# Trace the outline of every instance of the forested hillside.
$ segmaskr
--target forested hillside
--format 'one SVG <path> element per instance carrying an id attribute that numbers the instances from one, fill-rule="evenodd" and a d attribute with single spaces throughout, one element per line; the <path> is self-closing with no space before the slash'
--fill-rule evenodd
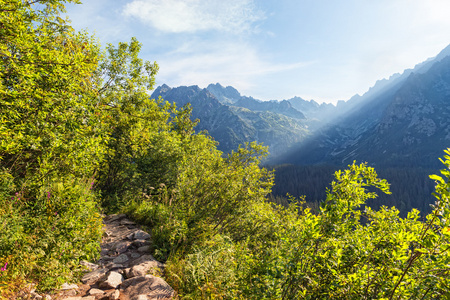
<path id="1" fill-rule="evenodd" d="M 428 175 L 437 172 L 433 169 L 412 168 L 376 168 L 378 174 L 389 182 L 391 194 L 381 194 L 375 199 L 371 199 L 367 203 L 372 209 L 379 209 L 383 206 L 395 207 L 399 209 L 401 217 L 406 217 L 409 212 L 413 209 L 418 209 L 423 214 L 431 212 L 435 199 L 432 194 L 435 185 L 434 181 L 430 179 Z M 340 169 L 340 167 L 331 165 L 311 165 L 307 166 L 285 165 L 267 167 L 275 169 L 275 178 L 272 193 L 272 197 L 286 198 L 287 193 L 288 194 L 298 198 L 304 196 L 307 203 L 313 207 L 319 207 L 322 200 L 326 198 L 326 189 L 330 187 L 334 172 Z"/>
<path id="2" fill-rule="evenodd" d="M 164 85 L 157 87 L 151 97 L 156 99 L 161 98 L 180 107 L 189 104 L 192 108 L 191 120 L 197 120 L 196 132 L 207 131 L 209 135 L 218 142 L 217 148 L 227 154 L 246 143 L 255 141 L 268 146 L 271 156 L 283 153 L 291 145 L 303 140 L 310 132 L 307 124 L 302 113 L 296 110 L 286 101 L 282 103 L 276 102 L 264 102 L 241 96 L 238 91 L 230 87 L 224 88 L 219 84 L 209 85 L 207 89 L 202 89 L 197 86 L 182 86 L 174 88 Z"/>
<path id="3" fill-rule="evenodd" d="M 254 142 L 245 144 L 226 155 L 217 149 L 217 143 L 204 132 L 196 133 L 189 106 L 178 108 L 163 99 L 151 99 L 150 94 L 159 65 L 139 59 L 140 44 L 134 37 L 127 43 L 103 47 L 87 32 L 77 32 L 60 15 L 65 3 L 78 1 L 46 0 L 0 0 L 0 298 L 18 300 L 17 293 L 32 281 L 38 290 L 52 292 L 66 282 L 77 282 L 82 274 L 81 260 L 95 261 L 99 254 L 103 212 L 124 212 L 138 222 L 151 228 L 153 248 L 149 250 L 156 258 L 166 261 L 165 278 L 182 299 L 444 299 L 450 297 L 450 230 L 448 222 L 450 211 L 450 149 L 444 153 L 442 174 L 430 177 L 435 183 L 435 200 L 433 210 L 423 218 L 415 209 L 402 218 L 396 208 L 381 207 L 378 211 L 364 206 L 377 196 L 375 191 L 389 194 L 389 184 L 366 164 L 350 164 L 346 170 L 336 172 L 321 204 L 312 211 L 301 200 L 292 198 L 286 207 L 268 201 L 275 175 L 260 164 L 268 149 Z"/>

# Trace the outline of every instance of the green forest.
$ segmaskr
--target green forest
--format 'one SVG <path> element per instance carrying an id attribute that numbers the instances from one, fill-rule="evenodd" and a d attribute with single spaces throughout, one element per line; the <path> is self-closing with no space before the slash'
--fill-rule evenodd
<path id="1" fill-rule="evenodd" d="M 439 171 L 432 168 L 426 169 L 416 167 L 402 168 L 394 168 L 378 167 L 376 169 L 379 176 L 387 180 L 390 184 L 390 194 L 380 193 L 377 198 L 368 200 L 367 205 L 374 209 L 379 209 L 383 206 L 395 206 L 400 212 L 400 216 L 405 217 L 414 208 L 419 210 L 422 216 L 432 211 L 431 203 L 433 205 L 435 197 L 431 194 L 434 190 L 435 184 L 433 180 L 429 178 L 429 174 L 435 173 Z M 278 203 L 287 203 L 286 193 L 295 197 L 305 197 L 305 200 L 311 208 L 317 208 L 322 200 L 326 198 L 326 189 L 330 187 L 334 172 L 341 168 L 334 165 L 311 165 L 307 166 L 299 165 L 278 165 L 276 166 L 265 166 L 270 169 L 274 169 L 275 174 L 274 183 L 271 196 L 278 199 Z"/>
<path id="2" fill-rule="evenodd" d="M 165 279 L 177 292 L 179 299 L 441 299 L 450 297 L 450 223 L 450 149 L 443 152 L 441 175 L 430 175 L 435 184 L 433 208 L 424 216 L 415 208 L 401 217 L 397 208 L 381 205 L 377 210 L 364 206 L 368 201 L 374 201 L 378 193 L 390 194 L 389 183 L 379 177 L 373 167 L 354 163 L 342 171 L 336 171 L 320 202 L 311 210 L 300 196 L 280 205 L 269 198 L 274 182 L 274 172 L 260 166 L 268 149 L 256 143 L 246 143 L 228 155 L 217 150 L 217 143 L 205 132 L 195 133 L 196 122 L 190 120 L 190 106 L 179 108 L 160 99 L 150 99 L 159 65 L 139 59 L 140 43 L 135 39 L 115 45 L 102 46 L 89 32 L 76 32 L 62 16 L 64 4 L 78 0 L 0 0 L 0 298 L 10 299 L 29 282 L 35 282 L 39 291 L 52 291 L 65 282 L 77 282 L 83 272 L 80 260 L 95 261 L 99 256 L 99 244 L 102 234 L 102 214 L 122 212 L 152 229 L 153 256 L 166 263 Z"/>

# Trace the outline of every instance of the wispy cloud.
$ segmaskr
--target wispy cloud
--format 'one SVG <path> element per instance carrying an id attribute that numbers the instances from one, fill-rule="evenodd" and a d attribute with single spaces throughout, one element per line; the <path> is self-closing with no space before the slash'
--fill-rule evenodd
<path id="1" fill-rule="evenodd" d="M 260 77 L 286 71 L 298 69 L 311 65 L 315 62 L 275 63 L 271 62 L 270 58 L 266 58 L 253 47 L 246 43 L 230 41 L 212 44 L 202 43 L 199 48 L 198 41 L 191 44 L 186 44 L 181 47 L 185 51 L 179 52 L 175 52 L 158 60 L 160 67 L 160 72 L 157 79 L 161 83 L 166 83 L 173 86 L 184 85 L 197 85 L 205 87 L 210 83 L 219 82 L 224 85 L 231 85 L 244 93 L 255 87 Z M 188 51 L 192 47 L 203 49 L 201 52 L 193 51 Z"/>
<path id="2" fill-rule="evenodd" d="M 264 13 L 256 8 L 253 0 L 152 0 L 134 0 L 124 6 L 124 16 L 134 17 L 160 31 L 174 33 L 181 33 L 185 32 L 192 33 L 199 31 L 206 31 L 211 30 L 238 33 L 252 30 L 254 23 L 265 18 Z"/>

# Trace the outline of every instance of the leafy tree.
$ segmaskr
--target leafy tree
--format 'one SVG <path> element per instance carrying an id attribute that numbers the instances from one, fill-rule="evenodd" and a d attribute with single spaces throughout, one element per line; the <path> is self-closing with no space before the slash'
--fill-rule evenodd
<path id="1" fill-rule="evenodd" d="M 39 281 L 39 289 L 48 289 L 60 284 L 65 280 L 70 280 L 80 267 L 76 263 L 81 259 L 91 259 L 98 254 L 98 241 L 101 236 L 101 222 L 96 195 L 91 188 L 92 179 L 105 151 L 104 143 L 108 136 L 101 123 L 102 105 L 98 96 L 100 80 L 98 72 L 98 63 L 101 58 L 99 45 L 86 33 L 74 31 L 58 14 L 64 10 L 64 1 L 50 0 L 24 1 L 20 0 L 0 0 L 0 225 L 0 263 L 8 266 L 1 272 L 0 285 L 0 294 L 7 296 L 25 280 Z"/>
<path id="2" fill-rule="evenodd" d="M 23 1 L 19 0 L 7 1 L 2 0 L 0 4 L 1 33 L 0 38 L 1 79 L 0 90 L 0 158 L 4 169 L 24 184 L 38 185 L 51 176 L 64 176 L 68 174 L 79 176 L 91 176 L 96 165 L 102 154 L 101 144 L 103 136 L 98 130 L 98 119 L 94 117 L 100 105 L 96 100 L 98 77 L 96 73 L 99 56 L 99 47 L 86 33 L 75 33 L 58 14 L 64 7 L 61 1 Z"/>

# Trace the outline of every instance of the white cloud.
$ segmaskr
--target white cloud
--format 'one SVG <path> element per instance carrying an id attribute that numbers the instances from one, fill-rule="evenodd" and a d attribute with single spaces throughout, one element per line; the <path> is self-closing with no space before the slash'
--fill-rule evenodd
<path id="1" fill-rule="evenodd" d="M 161 70 L 157 76 L 158 84 L 166 83 L 171 86 L 188 85 L 197 85 L 204 87 L 211 83 L 219 82 L 223 85 L 231 85 L 244 94 L 256 86 L 259 79 L 268 75 L 274 75 L 281 72 L 300 69 L 315 62 L 273 63 L 255 50 L 254 47 L 246 43 L 231 41 L 211 44 L 195 41 L 179 47 L 185 50 L 181 52 L 175 51 L 157 60 Z M 203 49 L 199 53 L 198 49 Z"/>
<path id="2" fill-rule="evenodd" d="M 137 18 L 141 21 L 150 25 L 158 30 L 165 32 L 179 33 L 186 32 L 192 33 L 199 31 L 213 30 L 240 33 L 251 30 L 253 22 L 264 19 L 264 14 L 256 8 L 252 0 L 133 0 L 124 7 L 124 15 Z"/>

